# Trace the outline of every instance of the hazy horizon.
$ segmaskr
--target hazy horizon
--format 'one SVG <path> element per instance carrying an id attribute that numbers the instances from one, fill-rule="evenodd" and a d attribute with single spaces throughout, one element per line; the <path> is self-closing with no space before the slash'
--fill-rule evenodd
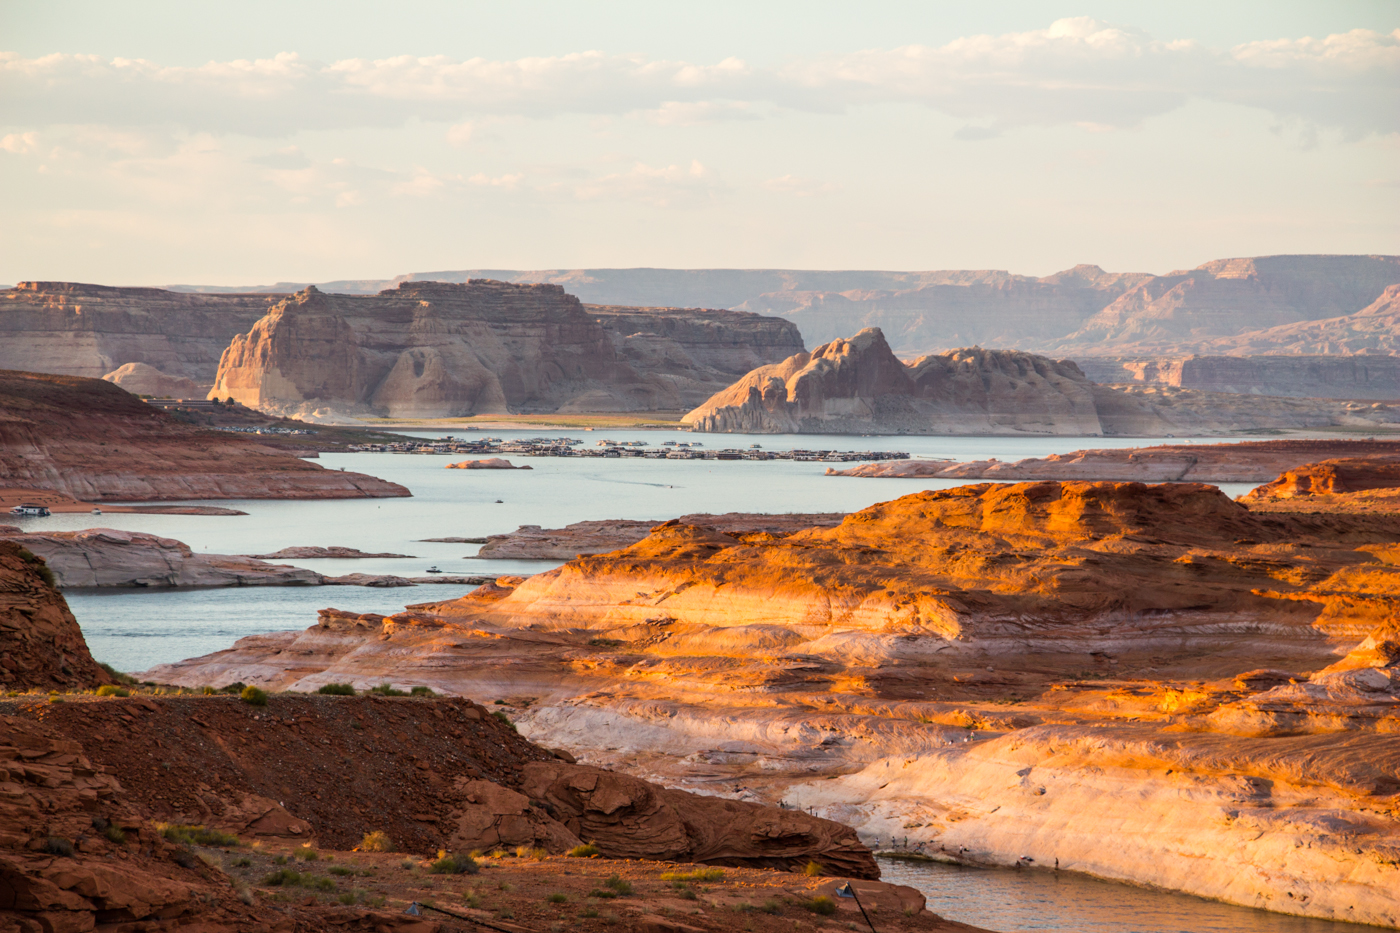
<path id="1" fill-rule="evenodd" d="M 1085 263 L 1114 272 L 1168 272 L 1231 256 L 1400 253 L 1400 5 L 1380 2 L 1270 3 L 1012 2 L 989 7 L 900 2 L 863 10 L 830 3 L 710 4 L 701 9 L 631 3 L 399 3 L 242 4 L 61 1 L 0 8 L 0 174 L 8 193 L 0 281 L 59 280 L 121 285 L 243 286 L 387 278 L 427 270 L 709 269 L 890 270 L 989 269 L 1041 277 Z"/>

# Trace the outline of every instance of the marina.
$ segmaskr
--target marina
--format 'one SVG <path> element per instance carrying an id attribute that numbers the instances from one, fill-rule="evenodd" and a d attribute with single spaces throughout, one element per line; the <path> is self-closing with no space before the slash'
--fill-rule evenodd
<path id="1" fill-rule="evenodd" d="M 740 448 L 705 449 L 703 442 L 670 440 L 653 447 L 640 440 L 617 441 L 603 440 L 588 448 L 582 440 L 564 437 L 535 437 L 506 440 L 496 436 L 468 441 L 451 435 L 427 440 L 348 446 L 349 452 L 364 452 L 429 455 L 495 455 L 508 454 L 520 456 L 628 459 L 734 461 L 866 462 L 910 459 L 907 451 L 863 451 L 799 448 L 766 450 L 756 443 Z"/>

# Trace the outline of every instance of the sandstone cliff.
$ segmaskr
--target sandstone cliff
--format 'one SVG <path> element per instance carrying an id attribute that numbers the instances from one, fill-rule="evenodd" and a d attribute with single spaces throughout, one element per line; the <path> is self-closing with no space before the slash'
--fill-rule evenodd
<path id="1" fill-rule="evenodd" d="M 1052 360 L 1022 352 L 972 348 L 926 357 L 906 365 L 894 356 L 879 329 L 869 327 L 848 340 L 838 340 L 752 372 L 683 418 L 696 431 L 760 433 L 1157 435 L 1345 425 L 1369 427 L 1400 422 L 1400 414 L 1383 405 L 1234 395 L 1158 386 L 1107 386 L 1091 384 L 1073 362 Z"/>
<path id="2" fill-rule="evenodd" d="M 1400 921 L 1392 868 L 1400 843 L 1400 756 L 1391 735 L 1400 728 L 1400 676 L 1385 632 L 1400 599 L 1399 535 L 1390 516 L 1256 515 L 1210 487 L 1192 484 L 1038 483 L 970 486 L 915 494 L 850 515 L 837 527 L 744 538 L 670 521 L 633 546 L 526 579 L 503 579 L 460 600 L 419 605 L 391 617 L 325 611 L 312 630 L 247 638 L 228 651 L 147 672 L 146 677 L 187 685 L 235 680 L 308 690 L 328 682 L 415 684 L 502 700 L 527 734 L 599 762 L 742 799 L 784 800 L 859 826 L 867 839 L 905 834 L 931 855 L 980 864 L 1052 866 L 1305 915 L 1393 925 Z M 1358 668 L 1329 671 L 1339 658 L 1355 655 Z"/>
<path id="3" fill-rule="evenodd" d="M 17 542 L 0 540 L 0 687 L 7 690 L 56 689 L 94 686 L 110 682 L 111 678 L 92 659 L 78 625 L 43 560 Z"/>
<path id="4" fill-rule="evenodd" d="M 131 394 L 151 396 L 159 398 L 202 399 L 209 387 L 196 384 L 191 378 L 168 375 L 145 363 L 127 363 L 101 377 L 106 381 L 112 382 Z"/>
<path id="5" fill-rule="evenodd" d="M 694 430 L 760 433 L 984 433 L 1017 432 L 1061 434 L 1096 434 L 1102 431 L 1095 409 L 1092 387 L 1073 364 L 1059 363 L 1016 351 L 962 350 L 921 359 L 908 366 L 895 357 L 879 328 L 866 328 L 848 340 L 836 340 L 772 366 L 758 368 L 684 417 Z"/>
<path id="6" fill-rule="evenodd" d="M 1400 358 L 1376 352 L 1347 356 L 1285 355 L 1261 356 L 1199 356 L 1149 359 L 1080 357 L 1075 360 L 1087 377 L 1097 383 L 1137 383 L 1166 385 L 1212 392 L 1310 398 L 1356 399 L 1400 399 Z M 1400 310 L 1392 324 L 1400 323 Z"/>
<path id="7" fill-rule="evenodd" d="M 1209 349 L 1218 338 L 1233 338 L 1245 333 L 1353 315 L 1377 301 L 1390 285 L 1400 283 L 1400 256 L 1307 256 L 1303 255 L 1217 260 L 1193 269 L 1152 277 L 1114 300 L 1072 333 L 1049 344 L 1056 353 L 1103 355 L 1107 347 L 1121 353 L 1166 354 L 1221 351 Z"/>
<path id="8" fill-rule="evenodd" d="M 311 288 L 280 302 L 246 334 L 235 337 L 222 358 L 212 397 L 229 397 L 267 412 L 337 416 L 370 414 L 414 418 L 494 413 L 572 410 L 623 411 L 680 408 L 728 379 L 712 363 L 725 358 L 730 369 L 777 351 L 751 338 L 776 328 L 732 312 L 707 319 L 700 312 L 648 313 L 642 309 L 587 309 L 559 287 L 474 280 L 464 284 L 406 283 L 371 298 L 328 295 Z M 787 351 L 797 335 L 778 324 L 775 348 Z M 645 317 L 664 334 L 631 331 Z"/>
<path id="9" fill-rule="evenodd" d="M 578 556 L 604 553 L 630 546 L 646 538 L 658 521 L 628 520 L 580 521 L 558 529 L 546 529 L 536 525 L 525 525 L 510 533 L 488 536 L 475 557 L 486 559 L 546 560 L 568 560 Z M 759 514 L 743 513 L 705 514 L 697 513 L 679 517 L 682 523 L 713 529 L 740 539 L 748 535 L 779 537 L 812 527 L 829 527 L 839 524 L 844 516 L 840 513 Z"/>
<path id="10" fill-rule="evenodd" d="M 270 498 L 349 498 L 409 496 L 406 488 L 363 474 L 328 470 L 288 453 L 262 445 L 243 435 L 199 429 L 183 423 L 104 380 L 0 370 L 0 486 L 50 489 L 88 501 L 143 501 L 169 499 Z"/>
<path id="11" fill-rule="evenodd" d="M 1010 462 L 995 460 L 956 462 L 949 460 L 906 460 L 864 464 L 844 470 L 827 468 L 826 475 L 892 478 L 985 479 L 1003 481 L 1046 480 L 1231 483 L 1263 483 L 1283 472 L 1314 461 L 1340 457 L 1379 458 L 1400 456 L 1400 442 L 1357 440 L 1274 440 L 1269 441 L 1200 445 L 1179 444 L 1141 448 L 1088 449 Z"/>
<path id="12" fill-rule="evenodd" d="M 97 378 L 113 372 L 128 363 L 143 363 L 168 376 L 188 379 L 201 387 L 199 396 L 213 383 L 220 356 L 232 338 L 266 314 L 272 299 L 268 295 L 240 294 L 210 295 L 184 293 L 152 288 L 128 288 L 57 282 L 24 282 L 14 288 L 0 290 L 0 369 L 16 369 Z"/>

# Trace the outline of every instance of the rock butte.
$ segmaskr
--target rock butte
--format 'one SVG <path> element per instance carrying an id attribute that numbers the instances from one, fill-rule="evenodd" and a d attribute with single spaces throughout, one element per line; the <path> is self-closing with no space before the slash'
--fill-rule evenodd
<path id="1" fill-rule="evenodd" d="M 911 460 L 864 464 L 847 469 L 828 468 L 825 475 L 853 477 L 990 479 L 1015 481 L 1036 480 L 1094 480 L 1156 482 L 1261 483 L 1311 461 L 1341 456 L 1370 458 L 1400 455 L 1400 441 L 1290 439 L 1228 444 L 1175 444 L 1141 448 L 1090 449 L 1008 462 L 991 459 L 983 461 Z"/>
<path id="2" fill-rule="evenodd" d="M 486 458 L 484 459 L 470 460 L 447 464 L 445 468 L 450 469 L 481 470 L 532 470 L 531 465 L 514 466 L 509 460 L 502 458 Z"/>
<path id="3" fill-rule="evenodd" d="M 486 537 L 476 557 L 490 559 L 571 559 L 577 556 L 604 553 L 633 545 L 645 538 L 659 522 L 636 520 L 603 520 L 578 522 L 559 529 L 547 529 L 534 525 L 521 526 L 514 532 Z M 830 527 L 839 524 L 845 516 L 841 513 L 817 513 L 779 514 L 727 513 L 721 514 L 695 513 L 678 518 L 682 523 L 709 528 L 738 537 L 749 535 L 781 536 L 812 527 Z"/>
<path id="4" fill-rule="evenodd" d="M 921 358 L 907 365 L 895 357 L 879 328 L 867 328 L 849 339 L 833 341 L 779 363 L 758 368 L 683 417 L 695 431 L 756 433 L 1003 434 L 1126 435 L 1346 425 L 1372 427 L 1400 422 L 1400 413 L 1384 405 L 1207 393 L 1164 386 L 1104 386 L 1091 383 L 1072 361 L 1056 361 L 1024 352 L 970 348 Z"/>
<path id="5" fill-rule="evenodd" d="M 207 430 L 187 425 L 108 382 L 98 379 L 0 370 L 0 486 L 47 489 L 90 502 L 111 499 L 121 501 L 246 498 L 368 498 L 409 496 L 403 486 L 359 473 L 328 470 L 293 455 L 259 444 L 248 436 Z"/>
<path id="6" fill-rule="evenodd" d="M 726 358 L 740 365 L 777 358 L 802 344 L 790 324 L 726 312 L 656 312 L 651 318 L 694 318 L 670 337 L 644 332 L 614 337 L 602 322 L 631 320 L 618 309 L 599 309 L 595 315 L 556 285 L 516 285 L 476 279 L 464 284 L 406 283 L 373 297 L 329 296 L 312 287 L 279 302 L 245 334 L 236 336 L 222 356 L 211 396 L 228 397 L 268 413 L 322 417 L 365 415 L 414 418 L 536 412 L 682 409 L 698 402 L 739 374 L 714 367 Z M 713 346 L 697 347 L 698 359 L 676 341 L 694 330 L 735 348 L 728 358 L 714 352 Z M 744 345 L 759 332 L 767 338 Z"/>
<path id="7" fill-rule="evenodd" d="M 326 611 L 308 631 L 249 637 L 227 651 L 149 671 L 143 677 L 184 685 L 241 681 L 306 691 L 327 682 L 426 684 L 438 690 L 507 700 L 532 738 L 683 787 L 743 788 L 738 796 L 814 807 L 875 839 L 906 836 L 932 854 L 973 863 L 1011 865 L 1019 859 L 1291 913 L 1387 925 L 1400 922 L 1395 874 L 1400 858 L 1400 638 L 1394 626 L 1400 532 L 1388 516 L 1252 513 L 1211 487 L 1195 484 L 1045 483 L 970 486 L 911 495 L 852 514 L 836 527 L 743 538 L 680 522 L 664 523 L 635 545 L 526 579 L 504 578 L 459 600 L 421 604 L 391 617 Z"/>

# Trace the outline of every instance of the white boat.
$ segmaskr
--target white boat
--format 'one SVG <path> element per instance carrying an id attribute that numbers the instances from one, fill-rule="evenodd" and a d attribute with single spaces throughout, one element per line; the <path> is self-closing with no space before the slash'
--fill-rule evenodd
<path id="1" fill-rule="evenodd" d="M 425 572 L 431 574 L 440 574 L 444 572 L 440 569 L 434 565 L 426 570 Z"/>

